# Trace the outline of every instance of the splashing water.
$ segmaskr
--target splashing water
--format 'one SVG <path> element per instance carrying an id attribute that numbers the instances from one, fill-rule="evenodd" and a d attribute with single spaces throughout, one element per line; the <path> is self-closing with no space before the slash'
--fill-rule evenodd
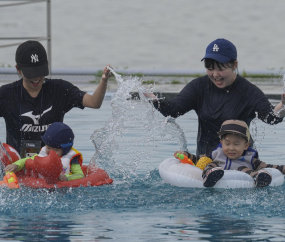
<path id="1" fill-rule="evenodd" d="M 123 77 L 112 70 L 114 69 L 109 68 L 116 78 L 118 85 L 118 90 L 113 96 L 111 103 L 112 109 L 112 116 L 107 122 L 103 128 L 94 131 L 90 139 L 91 139 L 95 147 L 96 151 L 90 162 L 90 167 L 93 168 L 98 164 L 108 170 L 120 176 L 128 177 L 132 174 L 137 175 L 137 170 L 141 162 L 145 165 L 151 156 L 155 156 L 155 152 L 159 142 L 170 141 L 181 146 L 177 149 L 187 151 L 187 142 L 183 132 L 173 118 L 165 118 L 154 108 L 152 102 L 143 94 L 148 94 L 153 93 L 153 86 L 143 87 L 142 80 L 137 77 Z M 137 92 L 139 98 L 134 98 L 133 92 Z"/>

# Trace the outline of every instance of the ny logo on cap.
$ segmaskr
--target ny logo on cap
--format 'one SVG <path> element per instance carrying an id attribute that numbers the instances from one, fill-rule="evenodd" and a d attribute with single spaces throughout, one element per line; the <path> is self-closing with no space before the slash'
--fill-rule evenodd
<path id="1" fill-rule="evenodd" d="M 32 53 L 31 58 L 31 62 L 34 63 L 39 62 L 38 55 L 36 54 L 33 55 Z"/>
<path id="2" fill-rule="evenodd" d="M 214 44 L 213 51 L 218 51 L 219 49 L 218 45 L 216 44 Z"/>

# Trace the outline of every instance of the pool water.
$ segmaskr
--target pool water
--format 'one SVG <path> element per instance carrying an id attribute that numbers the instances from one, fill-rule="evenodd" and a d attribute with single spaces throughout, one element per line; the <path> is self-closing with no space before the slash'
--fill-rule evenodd
<path id="1" fill-rule="evenodd" d="M 167 123 L 165 118 L 152 108 L 151 104 L 145 100 L 130 100 L 124 97 L 120 102 L 115 95 L 115 101 L 105 100 L 100 110 L 84 109 L 86 110 L 74 109 L 66 115 L 65 122 L 73 128 L 75 135 L 75 148 L 83 152 L 84 164 L 88 165 L 89 161 L 106 170 L 114 181 L 113 185 L 68 189 L 60 189 L 53 192 L 23 188 L 18 190 L 0 189 L 0 240 L 5 241 L 130 241 L 250 241 L 285 241 L 285 232 L 284 185 L 277 187 L 269 187 L 262 189 L 215 189 L 181 188 L 172 186 L 163 182 L 159 175 L 158 166 L 165 159 L 172 156 L 175 151 L 181 149 L 181 129 L 185 135 L 188 150 L 195 153 L 196 146 L 197 120 L 196 114 L 192 111 L 176 120 L 179 127 Z M 285 131 L 284 122 L 272 127 L 255 119 L 251 127 L 261 159 L 268 163 L 285 164 Z M 5 140 L 5 125 L 1 123 L 0 139 Z M 91 134 L 97 143 L 96 148 L 90 140 Z"/>

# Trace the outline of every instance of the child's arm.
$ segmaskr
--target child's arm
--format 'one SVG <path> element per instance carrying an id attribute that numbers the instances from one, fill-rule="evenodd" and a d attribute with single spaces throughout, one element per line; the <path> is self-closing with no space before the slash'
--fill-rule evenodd
<path id="1" fill-rule="evenodd" d="M 285 166 L 283 165 L 276 165 L 268 164 L 264 162 L 257 159 L 253 159 L 253 169 L 255 170 L 259 170 L 265 168 L 273 168 L 277 169 L 283 174 L 285 174 Z"/>
<path id="2" fill-rule="evenodd" d="M 283 165 L 277 165 L 267 164 L 266 168 L 273 168 L 277 169 L 283 174 L 285 174 L 285 166 Z"/>
<path id="3" fill-rule="evenodd" d="M 72 175 L 66 175 L 67 179 L 70 180 L 80 179 L 85 177 L 80 165 L 81 164 L 73 164 L 72 163 L 71 168 Z"/>
<path id="4" fill-rule="evenodd" d="M 71 173 L 73 174 L 69 175 L 60 175 L 59 180 L 66 180 L 70 181 L 71 180 L 80 179 L 85 177 L 80 165 L 76 156 L 71 162 Z"/>
<path id="5" fill-rule="evenodd" d="M 25 164 L 26 160 L 30 159 L 34 159 L 35 156 L 38 156 L 36 155 L 32 156 L 33 157 L 27 157 L 19 160 L 11 164 L 6 166 L 4 170 L 5 174 L 7 172 L 15 172 L 21 170 L 25 167 Z"/>

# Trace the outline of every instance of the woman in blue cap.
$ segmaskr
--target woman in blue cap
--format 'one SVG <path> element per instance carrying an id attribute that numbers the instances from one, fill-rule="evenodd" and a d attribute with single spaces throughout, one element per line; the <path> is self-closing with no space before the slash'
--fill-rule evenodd
<path id="1" fill-rule="evenodd" d="M 245 121 L 249 127 L 251 121 L 255 118 L 257 113 L 259 119 L 269 124 L 276 124 L 282 121 L 284 116 L 283 105 L 283 100 L 274 108 L 260 89 L 241 76 L 237 74 L 238 63 L 236 47 L 229 41 L 225 39 L 217 39 L 209 44 L 206 50 L 206 53 L 202 60 L 207 71 L 207 75 L 195 79 L 186 85 L 180 93 L 171 101 L 153 99 L 154 106 L 165 116 L 170 116 L 176 118 L 192 110 L 197 113 L 199 125 L 198 130 L 196 156 L 207 154 L 212 151 L 219 143 L 219 138 L 216 132 L 221 126 L 224 121 L 231 119 L 236 119 Z M 196 158 L 195 156 L 186 152 L 178 151 L 185 154 L 195 162 Z"/>
<path id="2" fill-rule="evenodd" d="M 41 150 L 38 156 L 43 157 L 48 156 L 52 149 L 60 158 L 63 166 L 62 171 L 59 177 L 59 180 L 73 180 L 83 178 L 84 174 L 81 167 L 83 160 L 82 154 L 71 146 L 73 146 L 74 135 L 72 129 L 67 125 L 63 123 L 59 122 L 55 122 L 49 126 L 42 138 L 45 145 Z M 26 160 L 31 158 L 33 159 L 36 155 L 32 157 L 28 157 L 17 161 L 12 164 L 5 167 L 4 172 L 15 172 L 20 170 L 24 168 Z"/>

